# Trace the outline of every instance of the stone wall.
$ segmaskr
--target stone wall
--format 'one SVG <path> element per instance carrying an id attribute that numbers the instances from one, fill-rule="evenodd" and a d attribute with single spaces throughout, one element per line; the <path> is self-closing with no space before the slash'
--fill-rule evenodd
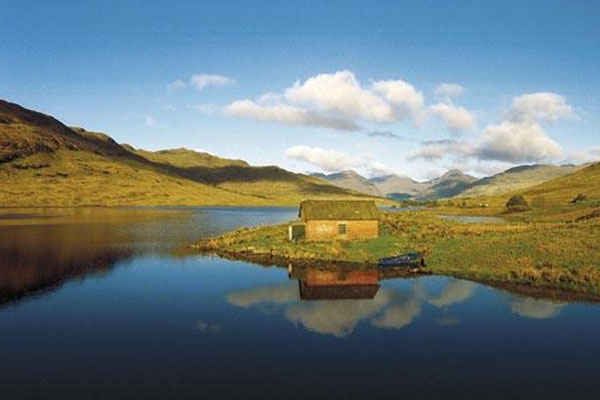
<path id="1" fill-rule="evenodd" d="M 306 222 L 306 240 L 313 241 L 339 239 L 343 240 L 364 239 L 377 238 L 379 229 L 377 220 L 352 220 L 348 221 L 324 220 L 310 220 Z M 346 235 L 339 235 L 339 224 L 346 224 Z"/>

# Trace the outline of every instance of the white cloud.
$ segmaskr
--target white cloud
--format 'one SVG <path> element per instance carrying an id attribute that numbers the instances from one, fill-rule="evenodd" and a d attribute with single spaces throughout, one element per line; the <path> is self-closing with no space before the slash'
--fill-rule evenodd
<path id="1" fill-rule="evenodd" d="M 534 93 L 520 96 L 514 99 L 511 107 L 499 122 L 488 125 L 481 134 L 476 142 L 450 141 L 424 142 L 422 148 L 408 157 L 409 160 L 422 159 L 432 160 L 447 157 L 464 158 L 473 158 L 486 161 L 497 161 L 511 163 L 535 162 L 557 160 L 562 154 L 561 146 L 547 135 L 541 124 L 545 122 L 555 122 L 563 118 L 575 118 L 576 116 L 564 97 L 553 93 Z"/>
<path id="2" fill-rule="evenodd" d="M 297 82 L 285 91 L 285 98 L 292 103 L 300 104 L 330 112 L 336 112 L 349 117 L 379 122 L 394 122 L 394 111 L 391 105 L 371 91 L 362 88 L 352 72 L 344 70 L 329 74 L 322 74 L 309 78 L 303 83 Z"/>
<path id="3" fill-rule="evenodd" d="M 312 147 L 301 145 L 299 145 L 286 149 L 286 156 L 294 160 L 308 163 L 329 172 L 333 172 L 356 167 L 360 165 L 361 163 L 360 159 L 348 157 L 344 154 L 334 150 L 327 150 L 317 147 Z"/>
<path id="4" fill-rule="evenodd" d="M 589 151 L 591 155 L 600 156 L 600 147 L 599 147 L 592 149 Z"/>
<path id="5" fill-rule="evenodd" d="M 302 145 L 298 145 L 287 149 L 285 154 L 288 158 L 310 164 L 319 168 L 327 172 L 337 172 L 349 169 L 358 169 L 366 171 L 369 175 L 376 176 L 387 174 L 395 173 L 392 169 L 388 168 L 382 163 L 372 160 L 371 155 L 362 155 L 354 157 L 350 157 L 342 153 L 335 150 L 330 150 Z"/>
<path id="6" fill-rule="evenodd" d="M 462 106 L 457 106 L 453 104 L 442 102 L 430 107 L 431 112 L 442 119 L 445 125 L 452 130 L 459 131 L 472 130 L 475 126 L 475 116 Z"/>
<path id="7" fill-rule="evenodd" d="M 373 90 L 382 94 L 383 94 L 386 99 L 395 106 L 395 120 L 411 117 L 416 118 L 418 123 L 424 103 L 424 97 L 422 93 L 416 90 L 413 86 L 406 82 L 401 80 L 383 80 L 379 81 L 374 81 L 372 85 Z"/>
<path id="8" fill-rule="evenodd" d="M 274 122 L 292 125 L 317 126 L 333 129 L 351 131 L 358 130 L 359 126 L 352 120 L 320 114 L 320 113 L 285 104 L 263 105 L 248 99 L 233 102 L 225 107 L 224 111 L 226 115 L 237 117 L 247 118 L 263 122 Z"/>
<path id="9" fill-rule="evenodd" d="M 545 92 L 537 92 L 539 93 L 526 94 L 518 97 L 513 100 L 511 109 L 509 111 L 508 118 L 514 120 L 522 121 L 555 122 L 562 118 L 576 117 L 572 108 L 566 101 L 565 97 L 555 93 Z"/>
<path id="10" fill-rule="evenodd" d="M 183 80 L 179 79 L 176 80 L 172 82 L 167 85 L 168 90 L 173 91 L 184 88 L 187 86 L 185 82 Z"/>
<path id="11" fill-rule="evenodd" d="M 434 93 L 435 97 L 442 101 L 447 101 L 451 99 L 455 99 L 461 97 L 465 90 L 462 86 L 457 84 L 451 83 L 442 83 L 434 88 Z"/>
<path id="12" fill-rule="evenodd" d="M 224 86 L 231 85 L 236 82 L 232 79 L 224 76 L 219 75 L 205 74 L 194 74 L 190 79 L 190 84 L 200 91 L 209 86 Z"/>
<path id="13" fill-rule="evenodd" d="M 520 122 L 504 121 L 500 123 L 489 125 L 484 132 L 483 142 L 479 146 L 477 150 L 477 155 L 480 159 L 505 161 L 514 163 L 555 159 L 561 156 L 561 149 L 560 145 L 550 138 L 546 134 L 542 127 L 538 124 L 534 122 Z"/>
<path id="14" fill-rule="evenodd" d="M 374 81 L 370 87 L 364 87 L 351 71 L 344 70 L 333 73 L 325 73 L 310 77 L 303 82 L 298 81 L 281 93 L 268 92 L 254 100 L 246 99 L 236 101 L 225 107 L 225 113 L 230 116 L 254 119 L 265 122 L 274 122 L 295 125 L 316 126 L 349 131 L 361 129 L 362 122 L 387 123 L 396 122 L 412 118 L 417 124 L 423 115 L 422 111 L 424 100 L 423 95 L 406 82 L 400 80 Z"/>

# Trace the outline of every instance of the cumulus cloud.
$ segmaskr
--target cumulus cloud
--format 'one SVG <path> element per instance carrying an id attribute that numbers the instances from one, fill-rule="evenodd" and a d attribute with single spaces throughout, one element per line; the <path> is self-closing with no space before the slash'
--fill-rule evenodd
<path id="1" fill-rule="evenodd" d="M 416 90 L 413 86 L 406 82 L 401 80 L 382 80 L 380 81 L 373 81 L 372 86 L 373 90 L 380 93 L 391 103 L 395 106 L 394 115 L 395 113 L 395 119 L 404 119 L 409 117 L 413 117 L 417 118 L 417 123 L 421 115 L 424 104 L 424 97 L 422 93 Z"/>
<path id="2" fill-rule="evenodd" d="M 564 306 L 563 304 L 555 303 L 548 301 L 529 298 L 525 298 L 516 301 L 511 304 L 511 311 L 518 315 L 530 318 L 539 319 L 546 319 L 554 317 L 559 313 Z"/>
<path id="3" fill-rule="evenodd" d="M 434 89 L 434 94 L 437 99 L 444 101 L 449 101 L 447 100 L 458 98 L 462 96 L 465 90 L 462 86 L 457 84 L 451 83 L 443 83 L 439 85 Z"/>
<path id="4" fill-rule="evenodd" d="M 304 81 L 297 81 L 281 93 L 267 92 L 254 100 L 246 99 L 236 101 L 225 107 L 225 113 L 229 116 L 252 119 L 264 122 L 273 122 L 293 125 L 316 126 L 340 130 L 351 131 L 361 129 L 362 122 L 389 123 L 401 121 L 411 118 L 416 122 L 421 118 L 424 99 L 423 94 L 406 82 L 399 80 L 373 81 L 369 86 L 362 85 L 351 71 L 343 70 L 332 73 L 325 73 L 310 77 Z"/>
<path id="5" fill-rule="evenodd" d="M 347 156 L 346 154 L 333 150 L 323 149 L 319 147 L 311 147 L 303 145 L 298 145 L 287 149 L 285 154 L 289 158 L 296 161 L 304 162 L 317 167 L 327 172 L 337 172 L 349 169 L 362 169 L 367 171 L 371 175 L 378 175 L 394 173 L 394 171 L 383 164 L 372 159 L 370 155 L 362 155 L 354 157 Z"/>
<path id="6" fill-rule="evenodd" d="M 326 111 L 336 112 L 349 117 L 379 122 L 394 122 L 394 111 L 391 105 L 371 91 L 363 89 L 352 72 L 345 70 L 329 74 L 322 74 L 309 78 L 303 83 L 297 82 L 285 91 L 285 98 L 290 102 L 314 107 Z"/>
<path id="7" fill-rule="evenodd" d="M 236 82 L 231 78 L 220 75 L 210 74 L 194 74 L 190 79 L 190 84 L 200 91 L 204 89 L 209 86 L 224 86 L 231 85 Z"/>
<path id="8" fill-rule="evenodd" d="M 550 138 L 538 123 L 522 121 L 524 122 L 502 121 L 501 123 L 489 125 L 484 132 L 483 142 L 479 146 L 476 152 L 479 158 L 487 160 L 497 160 L 517 163 L 531 161 L 538 161 L 548 159 L 555 159 L 561 156 L 561 149 L 560 145 Z"/>
<path id="9" fill-rule="evenodd" d="M 543 92 L 527 94 L 518 97 L 513 100 L 511 109 L 509 111 L 508 118 L 512 120 L 522 121 L 555 122 L 562 118 L 572 118 L 576 116 L 572 108 L 567 102 L 565 97 L 555 93 Z"/>
<path id="10" fill-rule="evenodd" d="M 454 105 L 454 104 L 441 102 L 429 108 L 433 114 L 441 118 L 445 125 L 450 129 L 456 131 L 470 130 L 474 128 L 475 124 L 475 118 L 473 114 L 463 107 Z"/>
<path id="11" fill-rule="evenodd" d="M 563 118 L 575 118 L 576 116 L 564 97 L 553 93 L 534 93 L 520 96 L 514 99 L 510 108 L 499 122 L 490 124 L 484 129 L 477 141 L 472 143 L 463 141 L 442 141 L 423 143 L 423 148 L 409 155 L 408 160 L 423 159 L 432 159 L 450 157 L 466 158 L 470 157 L 486 161 L 497 161 L 511 163 L 536 162 L 558 159 L 562 153 L 561 146 L 548 136 L 542 125 L 545 122 L 555 122 Z"/>
<path id="12" fill-rule="evenodd" d="M 264 105 L 248 99 L 233 102 L 224 108 L 225 114 L 230 116 L 253 119 L 262 122 L 274 122 L 292 125 L 319 126 L 339 130 L 351 131 L 358 130 L 359 126 L 352 120 L 321 114 L 317 112 L 285 104 Z"/>

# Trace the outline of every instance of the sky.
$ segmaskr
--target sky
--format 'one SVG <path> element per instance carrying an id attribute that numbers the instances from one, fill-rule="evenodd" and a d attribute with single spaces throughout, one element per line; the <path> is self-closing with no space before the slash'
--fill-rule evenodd
<path id="1" fill-rule="evenodd" d="M 158 1 L 0 0 L 0 98 L 46 113 L 70 125 L 108 134 L 119 142 L 150 150 L 184 147 L 213 153 L 223 157 L 244 159 L 255 165 L 277 165 L 299 172 L 334 172 L 350 168 L 370 177 L 394 173 L 425 181 L 455 167 L 477 176 L 490 175 L 515 165 L 538 163 L 583 163 L 600 157 L 600 1 L 301 1 Z"/>

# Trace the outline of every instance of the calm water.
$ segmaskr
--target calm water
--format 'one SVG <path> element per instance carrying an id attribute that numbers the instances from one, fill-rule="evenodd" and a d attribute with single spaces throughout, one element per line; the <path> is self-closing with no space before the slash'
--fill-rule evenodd
<path id="1" fill-rule="evenodd" d="M 425 398 L 599 398 L 600 310 L 599 305 L 532 299 L 461 280 L 439 277 L 385 279 L 373 270 L 324 269 L 315 267 L 268 267 L 189 254 L 176 248 L 202 235 L 213 235 L 233 227 L 290 220 L 296 211 L 288 209 L 185 209 L 109 210 L 47 210 L 20 218 L 22 211 L 3 212 L 0 221 L 0 399 L 131 399 L 300 398 L 304 399 Z"/>

